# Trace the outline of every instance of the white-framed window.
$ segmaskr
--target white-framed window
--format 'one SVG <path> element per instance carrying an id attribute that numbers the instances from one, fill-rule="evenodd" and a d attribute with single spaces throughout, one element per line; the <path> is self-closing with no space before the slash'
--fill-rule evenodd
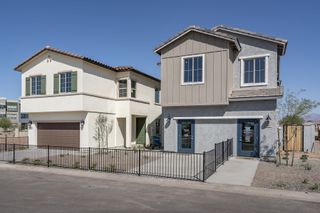
<path id="1" fill-rule="evenodd" d="M 119 89 L 119 97 L 127 97 L 127 81 L 125 78 L 124 80 L 120 80 L 118 81 Z"/>
<path id="2" fill-rule="evenodd" d="M 260 55 L 245 57 L 240 57 L 241 63 L 241 86 L 254 86 L 267 85 L 268 77 L 268 66 L 269 56 L 268 54 L 266 55 Z"/>
<path id="3" fill-rule="evenodd" d="M 182 66 L 181 75 L 181 83 L 182 85 L 193 84 L 200 84 L 204 83 L 204 69 L 205 59 L 204 54 L 200 54 L 202 55 L 197 55 L 185 56 L 181 58 L 181 68 Z"/>
<path id="4" fill-rule="evenodd" d="M 34 95 L 40 95 L 41 93 L 41 77 L 40 75 L 38 76 L 32 76 L 31 79 L 31 94 Z"/>
<path id="5" fill-rule="evenodd" d="M 67 93 L 72 91 L 71 83 L 72 77 L 72 72 L 64 72 L 66 73 L 62 73 L 58 74 L 60 75 L 60 93 Z"/>

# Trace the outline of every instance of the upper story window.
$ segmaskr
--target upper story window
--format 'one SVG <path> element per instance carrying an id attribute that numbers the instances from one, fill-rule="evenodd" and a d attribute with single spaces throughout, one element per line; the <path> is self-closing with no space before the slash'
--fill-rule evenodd
<path id="1" fill-rule="evenodd" d="M 60 73 L 60 92 L 62 93 L 71 92 L 71 82 L 72 74 L 71 72 L 68 72 L 64 73 Z"/>
<path id="2" fill-rule="evenodd" d="M 136 98 L 136 81 L 131 80 L 131 96 L 132 98 Z"/>
<path id="3" fill-rule="evenodd" d="M 263 55 L 265 56 L 246 57 L 240 58 L 241 62 L 241 86 L 251 86 L 266 85 L 267 83 L 267 77 L 268 59 L 268 55 Z"/>
<path id="4" fill-rule="evenodd" d="M 77 92 L 77 72 L 75 71 L 69 71 L 71 72 L 66 72 L 54 74 L 54 94 L 62 93 L 66 93 Z"/>
<path id="5" fill-rule="evenodd" d="M 41 93 L 41 76 L 33 76 L 32 78 L 31 76 L 31 81 L 32 85 L 31 92 L 32 95 L 40 95 Z"/>
<path id="6" fill-rule="evenodd" d="M 6 109 L 6 105 L 0 105 L 0 109 Z"/>
<path id="7" fill-rule="evenodd" d="M 21 113 L 20 116 L 21 119 L 28 119 L 29 117 L 27 113 Z"/>
<path id="8" fill-rule="evenodd" d="M 118 81 L 119 85 L 119 97 L 127 97 L 127 80 L 120 80 Z"/>
<path id="9" fill-rule="evenodd" d="M 18 110 L 18 103 L 11 103 L 7 102 L 7 111 L 10 112 L 17 112 Z"/>
<path id="10" fill-rule="evenodd" d="M 155 88 L 155 103 L 159 104 L 160 102 L 160 89 L 156 88 Z"/>
<path id="11" fill-rule="evenodd" d="M 204 83 L 204 55 L 193 55 L 195 56 L 190 56 L 182 57 L 182 84 L 195 84 Z"/>

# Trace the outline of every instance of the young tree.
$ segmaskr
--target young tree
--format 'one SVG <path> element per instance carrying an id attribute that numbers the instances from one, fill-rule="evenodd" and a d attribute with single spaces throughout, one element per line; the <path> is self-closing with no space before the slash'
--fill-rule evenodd
<path id="1" fill-rule="evenodd" d="M 6 131 L 11 128 L 13 127 L 12 122 L 7 118 L 1 118 L 0 121 L 0 128 L 1 128 L 5 131 Z"/>
<path id="2" fill-rule="evenodd" d="M 107 116 L 100 114 L 99 115 L 96 119 L 95 124 L 96 125 L 95 130 L 95 134 L 93 137 L 97 142 L 99 146 L 99 148 L 105 147 L 108 148 L 108 136 L 111 131 L 113 126 L 113 122 L 109 120 Z"/>

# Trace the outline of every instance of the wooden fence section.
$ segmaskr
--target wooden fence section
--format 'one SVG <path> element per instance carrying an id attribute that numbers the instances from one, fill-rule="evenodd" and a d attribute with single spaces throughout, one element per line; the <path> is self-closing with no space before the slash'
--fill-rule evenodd
<path id="1" fill-rule="evenodd" d="M 26 137 L 0 137 L 0 143 L 5 144 L 13 144 L 24 145 L 28 145 L 28 136 L 24 136 Z"/>
<path id="2" fill-rule="evenodd" d="M 304 126 L 294 125 L 286 125 L 288 126 L 283 126 L 283 131 L 284 139 L 283 150 L 293 151 L 303 151 L 304 143 Z"/>

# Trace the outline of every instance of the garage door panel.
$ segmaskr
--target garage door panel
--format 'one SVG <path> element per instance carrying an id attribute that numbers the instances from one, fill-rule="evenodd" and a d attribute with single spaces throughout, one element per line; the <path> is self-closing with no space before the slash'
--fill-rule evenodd
<path id="1" fill-rule="evenodd" d="M 66 147 L 80 147 L 80 123 L 39 123 L 38 126 L 38 145 L 63 146 Z"/>

